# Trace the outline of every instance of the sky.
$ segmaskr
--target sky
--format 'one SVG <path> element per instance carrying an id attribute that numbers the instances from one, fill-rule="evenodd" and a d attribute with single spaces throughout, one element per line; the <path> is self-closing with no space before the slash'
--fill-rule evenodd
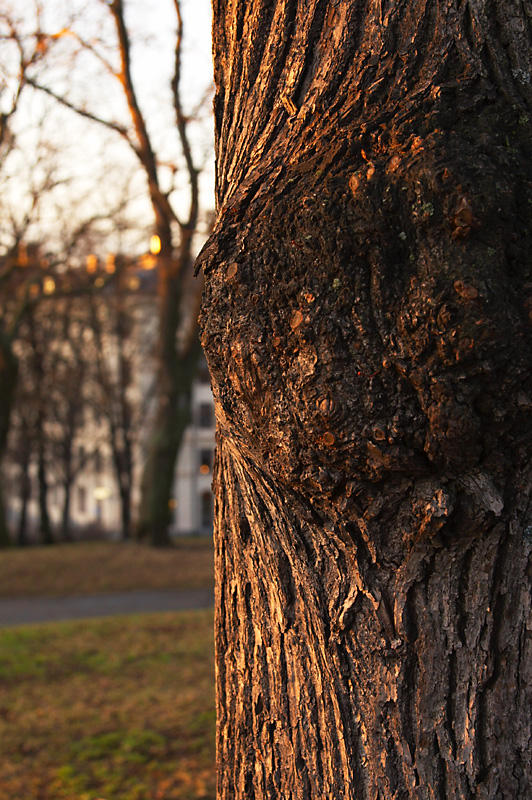
<path id="1" fill-rule="evenodd" d="M 41 206 L 41 216 L 47 226 L 53 226 L 54 217 L 69 207 L 74 215 L 91 214 L 91 209 L 116 204 L 117 193 L 127 190 L 133 198 L 129 212 L 143 225 L 149 226 L 152 212 L 146 199 L 144 178 L 138 174 L 130 176 L 136 160 L 117 135 L 79 117 L 28 88 L 24 93 L 15 124 L 22 151 L 17 158 L 11 158 L 7 192 L 5 182 L 5 164 L 0 180 L 4 179 L 3 192 L 13 208 L 20 204 L 22 186 L 35 174 L 34 161 L 42 142 L 55 149 L 59 176 L 65 180 Z M 161 159 L 176 162 L 176 136 L 169 84 L 173 63 L 173 35 L 176 26 L 173 0 L 126 0 L 126 17 L 132 42 L 133 75 L 140 103 L 148 122 L 149 130 Z M 93 113 L 120 122 L 128 122 L 127 111 L 118 85 L 101 67 L 96 58 L 84 56 L 71 62 L 72 37 L 62 37 L 50 53 L 39 79 Z M 211 10 L 209 0 L 182 0 L 184 27 L 182 88 L 186 111 L 194 108 L 212 81 L 211 43 Z M 41 0 L 43 28 L 52 34 L 69 25 L 88 42 L 101 44 L 113 39 L 113 27 L 101 0 Z M 209 99 L 201 122 L 191 129 L 196 159 L 204 168 L 201 182 L 203 206 L 206 210 L 214 207 L 211 103 Z M 22 27 L 30 31 L 34 23 L 35 0 L 4 0 Z"/>

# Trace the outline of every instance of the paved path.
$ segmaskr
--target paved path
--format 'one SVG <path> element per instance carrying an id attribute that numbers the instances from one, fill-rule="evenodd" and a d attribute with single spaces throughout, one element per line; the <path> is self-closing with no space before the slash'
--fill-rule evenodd
<path id="1" fill-rule="evenodd" d="M 0 598 L 0 627 L 12 626 L 30 623 L 46 622 L 124 614 L 210 608 L 213 604 L 213 591 L 209 589 L 189 589 L 183 590 L 138 591 L 82 596 L 16 598 Z"/>

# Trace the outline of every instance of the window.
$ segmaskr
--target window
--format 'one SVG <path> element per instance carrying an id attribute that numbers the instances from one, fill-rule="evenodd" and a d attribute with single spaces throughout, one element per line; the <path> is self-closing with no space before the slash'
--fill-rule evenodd
<path id="1" fill-rule="evenodd" d="M 208 402 L 203 402 L 198 405 L 197 411 L 197 423 L 200 428 L 209 428 L 213 427 L 214 423 L 213 410 L 212 404 Z"/>
<path id="2" fill-rule="evenodd" d="M 197 375 L 198 379 L 200 383 L 206 385 L 210 385 L 210 375 L 208 367 L 206 362 L 203 360 L 199 367 Z"/>
<path id="3" fill-rule="evenodd" d="M 200 500 L 200 523 L 202 529 L 208 529 L 212 528 L 213 520 L 213 501 L 211 491 L 205 491 L 201 493 Z"/>
<path id="4" fill-rule="evenodd" d="M 209 449 L 201 449 L 199 452 L 199 470 L 200 474 L 204 475 L 208 475 L 212 469 L 212 451 Z"/>
<path id="5" fill-rule="evenodd" d="M 94 454 L 94 468 L 97 473 L 103 472 L 102 471 L 102 465 L 103 465 L 101 453 L 99 449 L 97 449 Z"/>
<path id="6" fill-rule="evenodd" d="M 85 486 L 77 486 L 77 501 L 78 511 L 83 514 L 86 513 L 87 493 Z"/>

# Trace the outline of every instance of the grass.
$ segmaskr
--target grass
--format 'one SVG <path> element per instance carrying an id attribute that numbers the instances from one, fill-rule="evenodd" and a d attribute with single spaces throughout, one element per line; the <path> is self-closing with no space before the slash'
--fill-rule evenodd
<path id="1" fill-rule="evenodd" d="M 180 540 L 171 548 L 159 550 L 137 543 L 85 542 L 0 551 L 0 596 L 21 597 L 45 595 L 62 596 L 72 594 L 90 594 L 139 589 L 165 589 L 210 587 L 213 583 L 213 559 L 212 540 L 207 537 L 191 538 Z"/>
<path id="2" fill-rule="evenodd" d="M 0 631 L 0 800 L 214 800 L 214 726 L 212 620 L 211 610 L 134 616 L 10 628 Z"/>

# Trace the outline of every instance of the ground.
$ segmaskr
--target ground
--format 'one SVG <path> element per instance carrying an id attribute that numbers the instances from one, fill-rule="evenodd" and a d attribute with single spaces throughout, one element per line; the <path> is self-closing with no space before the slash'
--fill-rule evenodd
<path id="1" fill-rule="evenodd" d="M 211 610 L 149 614 L 17 627 L 0 630 L 0 800 L 212 800 L 214 796 L 214 723 L 212 617 Z M 134 545 L 82 544 L 1 553 L 2 594 L 15 596 L 179 587 L 212 585 L 211 551 L 209 542 L 190 542 L 175 550 L 157 552 Z"/>
<path id="2" fill-rule="evenodd" d="M 180 540 L 173 548 L 156 549 L 136 543 L 122 543 L 100 542 L 62 544 L 49 547 L 34 547 L 0 552 L 0 597 L 21 597 L 47 595 L 90 594 L 145 589 L 211 588 L 213 584 L 213 567 L 212 540 L 208 537 L 191 537 Z"/>

